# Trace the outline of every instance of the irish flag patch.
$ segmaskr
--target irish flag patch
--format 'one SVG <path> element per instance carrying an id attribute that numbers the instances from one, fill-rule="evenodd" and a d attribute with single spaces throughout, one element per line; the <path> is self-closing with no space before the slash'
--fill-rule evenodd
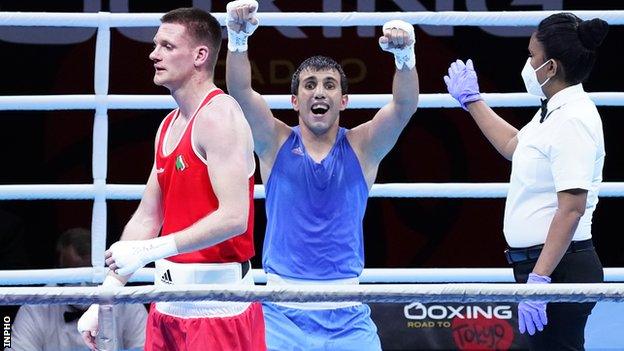
<path id="1" fill-rule="evenodd" d="M 177 172 L 178 171 L 182 171 L 186 169 L 187 167 L 182 155 L 178 155 L 176 158 L 175 164 Z"/>

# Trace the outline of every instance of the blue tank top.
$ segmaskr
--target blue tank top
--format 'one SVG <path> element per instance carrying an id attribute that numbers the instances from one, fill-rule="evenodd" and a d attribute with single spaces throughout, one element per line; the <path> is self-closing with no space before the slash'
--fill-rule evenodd
<path id="1" fill-rule="evenodd" d="M 298 126 L 293 128 L 290 135 L 278 152 L 266 188 L 266 203 L 267 223 L 263 251 L 263 266 L 265 271 L 289 278 L 318 280 L 352 278 L 360 275 L 364 265 L 363 232 L 363 222 L 368 196 L 368 188 L 359 162 L 347 139 L 345 128 L 340 128 L 334 145 L 326 157 L 320 163 L 316 163 L 307 153 Z"/>

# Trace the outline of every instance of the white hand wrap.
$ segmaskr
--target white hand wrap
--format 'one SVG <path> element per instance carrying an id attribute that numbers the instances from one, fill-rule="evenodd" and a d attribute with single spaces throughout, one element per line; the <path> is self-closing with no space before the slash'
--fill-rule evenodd
<path id="1" fill-rule="evenodd" d="M 258 2 L 254 0 L 237 0 L 228 3 L 226 7 L 226 26 L 228 34 L 228 50 L 234 52 L 246 52 L 248 48 L 247 40 L 248 42 L 248 37 L 252 35 L 259 25 L 259 20 L 255 25 L 246 20 L 244 22 L 244 28 L 237 32 L 230 28 L 229 22 L 236 22 L 230 13 L 237 7 L 244 5 L 248 5 L 256 9 L 250 13 L 255 14 L 258 9 Z"/>
<path id="2" fill-rule="evenodd" d="M 97 335 L 99 326 L 98 320 L 98 316 L 99 304 L 92 304 L 83 314 L 80 318 L 77 323 L 77 328 L 80 333 L 84 332 L 89 331 L 91 335 L 95 337 Z M 122 282 L 112 276 L 108 275 L 103 282 L 101 286 L 120 287 L 125 286 Z"/>
<path id="3" fill-rule="evenodd" d="M 393 53 L 395 58 L 395 64 L 398 69 L 402 69 L 405 65 L 409 69 L 415 68 L 415 50 L 414 52 L 415 36 L 413 25 L 401 20 L 392 20 L 387 22 L 383 26 L 384 34 L 387 29 L 396 28 L 407 32 L 411 43 L 410 45 L 406 45 L 402 48 L 390 47 L 391 43 L 379 43 L 382 50 Z"/>
<path id="4" fill-rule="evenodd" d="M 172 234 L 161 237 L 147 240 L 131 241 L 119 241 L 110 246 L 108 251 L 110 252 L 115 264 L 117 267 L 116 273 L 123 276 L 130 275 L 150 262 L 163 258 L 179 254 Z"/>

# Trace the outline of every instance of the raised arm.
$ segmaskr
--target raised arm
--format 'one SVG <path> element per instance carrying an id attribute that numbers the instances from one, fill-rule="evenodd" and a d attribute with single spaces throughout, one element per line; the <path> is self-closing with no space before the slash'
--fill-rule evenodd
<path id="1" fill-rule="evenodd" d="M 392 100 L 378 111 L 372 120 L 357 127 L 350 131 L 349 138 L 361 162 L 368 182 L 373 183 L 378 165 L 395 144 L 400 134 L 415 112 L 418 104 L 419 90 L 418 75 L 415 66 L 415 55 L 414 51 L 415 39 L 413 25 L 402 21 L 394 20 L 386 23 L 383 28 L 383 35 L 379 39 L 379 44 L 384 51 L 388 51 L 394 54 L 396 69 L 393 80 L 392 91 Z"/>
<path id="2" fill-rule="evenodd" d="M 448 76 L 443 77 L 449 93 L 460 103 L 462 107 L 469 112 L 482 132 L 499 153 L 509 160 L 511 160 L 518 142 L 517 137 L 518 130 L 495 113 L 481 98 L 479 91 L 477 76 L 471 59 L 464 64 L 460 59 L 450 65 L 448 72 Z"/>
<path id="3" fill-rule="evenodd" d="M 258 4 L 255 0 L 239 0 L 228 3 L 226 23 L 228 31 L 228 49 L 226 65 L 226 82 L 229 94 L 233 96 L 239 103 L 252 130 L 255 150 L 262 162 L 267 160 L 271 165 L 278 148 L 290 133 L 290 129 L 282 122 L 274 118 L 265 100 L 258 92 L 254 91 L 251 85 L 251 67 L 247 52 L 247 40 L 259 25 L 256 16 Z"/>

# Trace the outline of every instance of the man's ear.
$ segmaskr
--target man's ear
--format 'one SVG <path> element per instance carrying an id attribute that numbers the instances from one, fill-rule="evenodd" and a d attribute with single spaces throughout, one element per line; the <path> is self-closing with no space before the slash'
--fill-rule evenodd
<path id="1" fill-rule="evenodd" d="M 291 103 L 295 111 L 299 111 L 299 104 L 298 99 L 296 95 L 291 95 Z"/>
<path id="2" fill-rule="evenodd" d="M 204 65 L 208 60 L 210 53 L 210 49 L 206 46 L 200 46 L 195 49 L 195 57 L 194 62 L 195 60 L 195 66 L 198 67 Z"/>
<path id="3" fill-rule="evenodd" d="M 345 110 L 348 104 L 348 96 L 349 95 L 345 94 L 343 96 L 342 94 L 341 100 L 340 111 L 341 111 Z"/>

